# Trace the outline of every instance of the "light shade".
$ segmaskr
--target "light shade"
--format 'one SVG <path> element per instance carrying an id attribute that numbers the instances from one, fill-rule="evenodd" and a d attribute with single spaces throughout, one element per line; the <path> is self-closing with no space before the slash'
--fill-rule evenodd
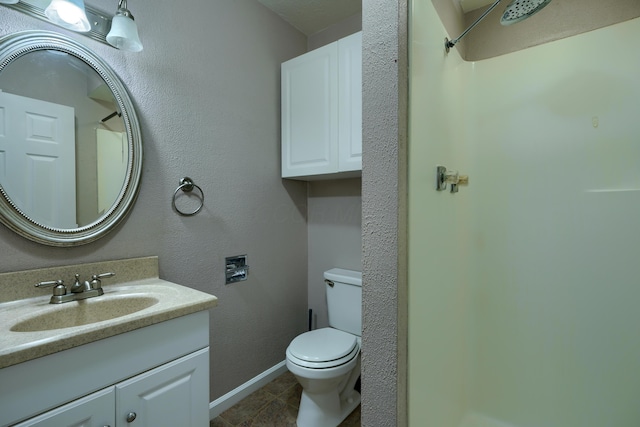
<path id="1" fill-rule="evenodd" d="M 52 0 L 48 7 L 44 11 L 48 19 L 55 24 L 74 31 L 83 32 L 90 32 L 91 26 L 87 18 L 83 0 Z"/>
<path id="2" fill-rule="evenodd" d="M 110 31 L 106 37 L 107 42 L 118 49 L 127 51 L 136 52 L 142 51 L 143 47 L 139 37 L 136 23 L 130 13 L 120 13 L 124 10 L 120 8 L 114 17 L 113 17 Z"/>
<path id="3" fill-rule="evenodd" d="M 15 4 L 19 2 L 19 0 L 0 0 L 0 4 Z"/>

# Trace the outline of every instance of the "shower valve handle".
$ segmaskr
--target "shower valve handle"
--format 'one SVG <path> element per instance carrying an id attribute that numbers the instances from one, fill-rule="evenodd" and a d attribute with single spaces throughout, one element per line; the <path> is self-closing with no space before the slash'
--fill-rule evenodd
<path id="1" fill-rule="evenodd" d="M 469 179 L 468 175 L 461 175 L 456 171 L 451 170 L 449 171 L 443 166 L 437 166 L 437 174 L 436 178 L 437 184 L 436 188 L 438 191 L 442 191 L 446 190 L 448 184 L 451 184 L 451 193 L 457 193 L 460 185 L 469 185 Z"/>

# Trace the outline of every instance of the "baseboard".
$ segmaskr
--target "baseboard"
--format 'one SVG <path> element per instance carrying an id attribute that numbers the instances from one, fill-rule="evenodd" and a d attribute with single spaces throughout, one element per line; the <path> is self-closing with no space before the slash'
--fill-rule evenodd
<path id="1" fill-rule="evenodd" d="M 267 384 L 271 381 L 287 371 L 285 361 L 283 361 L 270 368 L 243 384 L 210 403 L 210 418 L 211 420 L 215 418 L 224 411 L 231 407 L 247 396 L 256 391 Z"/>

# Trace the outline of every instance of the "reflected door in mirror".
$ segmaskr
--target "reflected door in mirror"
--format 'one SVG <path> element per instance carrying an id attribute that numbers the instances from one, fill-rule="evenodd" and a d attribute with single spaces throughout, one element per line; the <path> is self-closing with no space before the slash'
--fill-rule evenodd
<path id="1" fill-rule="evenodd" d="M 75 139 L 74 108 L 4 92 L 0 92 L 1 127 L 0 132 L 0 183 L 7 191 L 18 208 L 43 225 L 60 228 L 77 228 L 76 212 Z"/>

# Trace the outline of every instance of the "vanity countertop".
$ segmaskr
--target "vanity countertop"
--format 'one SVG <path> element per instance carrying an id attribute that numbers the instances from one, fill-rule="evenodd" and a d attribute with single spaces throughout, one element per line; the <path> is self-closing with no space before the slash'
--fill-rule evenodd
<path id="1" fill-rule="evenodd" d="M 0 304 L 0 369 L 9 366 L 154 324 L 217 306 L 217 297 L 203 292 L 157 278 L 157 257 L 149 257 L 130 260 L 114 261 L 76 266 L 60 267 L 22 272 L 0 274 L 0 286 L 5 296 Z M 60 328 L 45 324 L 33 331 L 19 332 L 10 330 L 17 324 L 34 316 L 60 311 L 73 312 L 72 305 L 84 305 L 83 310 L 91 311 L 92 305 L 109 300 L 117 300 L 117 309 L 127 312 L 127 304 L 143 298 L 153 300 L 154 304 L 125 315 L 83 325 Z M 83 277 L 112 270 L 120 280 L 105 279 L 102 284 L 104 295 L 84 300 L 57 304 L 48 304 L 52 293 L 51 288 L 41 289 L 35 288 L 34 284 L 40 281 L 56 280 L 60 277 L 68 277 L 71 271 L 83 273 Z"/>

